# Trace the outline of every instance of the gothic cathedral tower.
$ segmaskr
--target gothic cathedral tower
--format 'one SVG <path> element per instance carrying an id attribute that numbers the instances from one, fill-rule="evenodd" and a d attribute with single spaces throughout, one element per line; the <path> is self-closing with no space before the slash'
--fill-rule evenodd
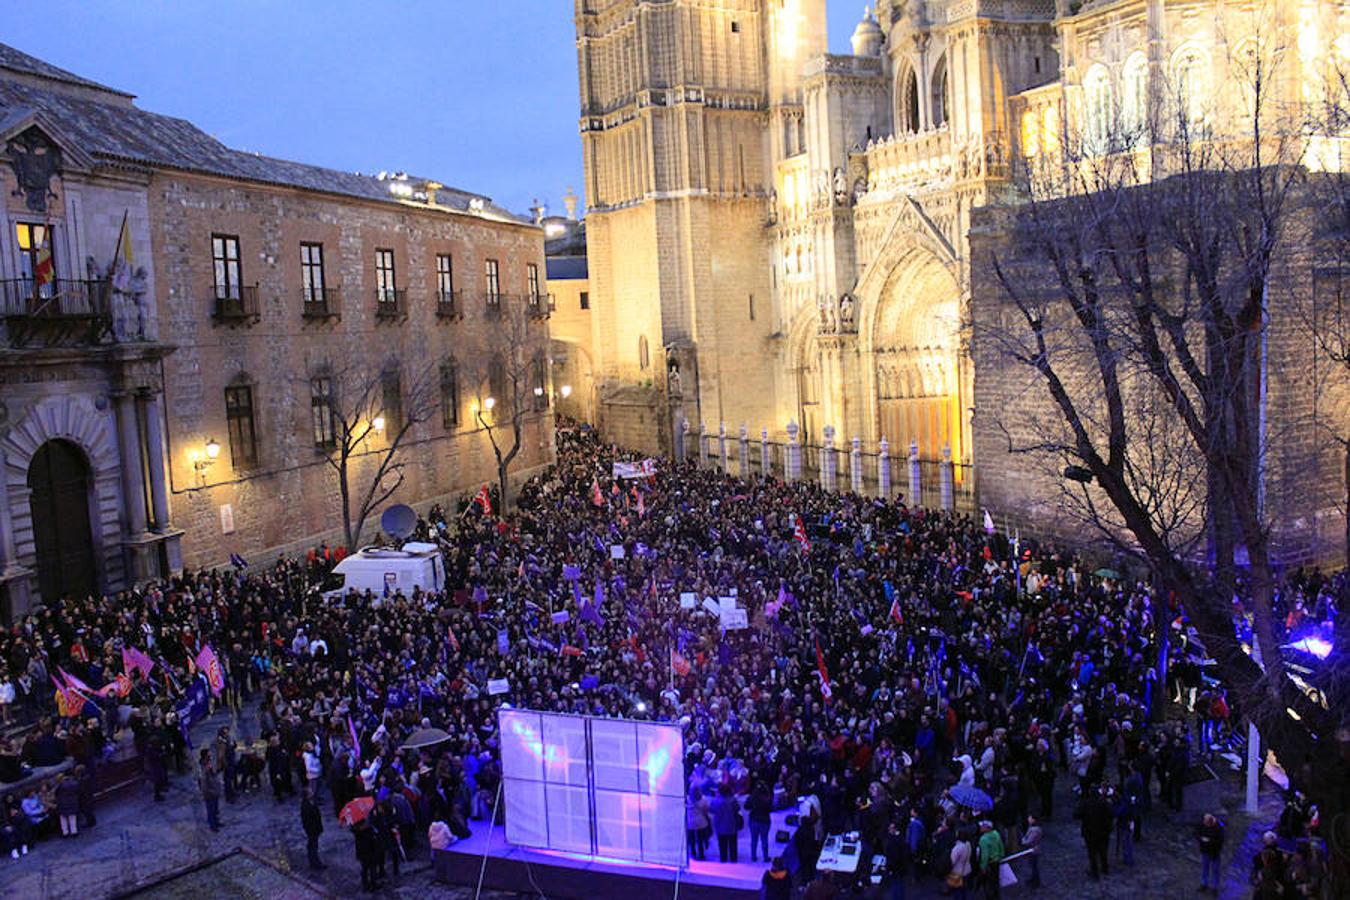
<path id="1" fill-rule="evenodd" d="M 575 0 L 592 308 L 596 321 L 596 415 L 610 436 L 628 444 L 669 451 L 680 449 L 685 421 L 697 432 L 700 422 L 735 433 L 741 425 L 773 422 L 777 411 L 774 370 L 783 326 L 773 306 L 768 207 L 775 164 L 806 146 L 801 74 L 807 61 L 825 52 L 825 0 Z"/>

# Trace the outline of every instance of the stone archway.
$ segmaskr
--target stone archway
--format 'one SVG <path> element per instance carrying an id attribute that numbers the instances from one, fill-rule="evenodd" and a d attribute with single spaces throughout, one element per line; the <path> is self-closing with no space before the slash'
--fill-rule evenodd
<path id="1" fill-rule="evenodd" d="M 36 545 L 29 472 L 40 450 L 50 441 L 64 441 L 78 449 L 88 464 L 89 538 L 93 560 L 95 588 L 122 583 L 126 566 L 121 554 L 122 496 L 119 458 L 111 410 L 100 410 L 88 396 L 64 395 L 47 397 L 27 409 L 22 417 L 0 442 L 0 457 L 3 461 L 3 476 L 10 503 L 17 561 L 28 568 L 37 568 L 38 549 Z"/>
<path id="2" fill-rule="evenodd" d="M 97 569 L 93 548 L 90 516 L 92 475 L 87 456 L 74 444 L 64 439 L 53 439 L 42 444 L 32 458 L 27 475 L 36 567 L 40 594 L 49 600 L 70 595 L 84 598 L 97 590 Z"/>

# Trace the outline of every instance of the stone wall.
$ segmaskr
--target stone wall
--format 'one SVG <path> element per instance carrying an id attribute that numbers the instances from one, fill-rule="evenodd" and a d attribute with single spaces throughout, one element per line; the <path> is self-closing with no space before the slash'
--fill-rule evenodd
<path id="1" fill-rule="evenodd" d="M 157 174 L 150 189 L 161 337 L 179 348 L 165 363 L 168 453 L 174 524 L 187 530 L 183 553 L 187 566 L 221 562 L 233 551 L 248 556 L 342 530 L 338 482 L 325 454 L 314 447 L 308 377 L 322 365 L 357 357 L 398 359 L 414 377 L 448 360 L 468 363 L 495 323 L 484 313 L 484 260 L 499 260 L 502 294 L 520 296 L 526 292 L 526 265 L 533 262 L 544 273 L 542 233 L 534 227 L 421 206 L 376 203 L 180 174 Z M 466 374 L 481 368 L 466 364 L 459 388 L 459 425 L 446 428 L 439 409 L 404 439 L 405 482 L 389 502 L 415 503 L 470 490 L 496 479 L 491 449 L 469 406 L 477 392 Z M 211 235 L 216 232 L 239 236 L 242 284 L 258 286 L 258 321 L 214 322 Z M 259 462 L 246 468 L 231 461 L 223 389 L 232 382 L 251 383 Z M 322 242 L 326 286 L 340 289 L 339 318 L 307 319 L 302 316 L 300 241 Z M 376 319 L 374 250 L 379 246 L 394 250 L 397 286 L 407 291 L 407 317 L 390 321 Z M 552 425 L 546 413 L 531 415 L 516 471 L 528 471 L 552 459 Z M 435 254 L 452 255 L 463 318 L 436 317 Z M 367 484 L 383 440 L 376 436 L 368 454 L 355 462 L 354 488 Z M 201 472 L 193 463 L 210 439 L 222 445 L 219 460 Z M 547 348 L 547 326 L 535 323 L 531 340 Z"/>

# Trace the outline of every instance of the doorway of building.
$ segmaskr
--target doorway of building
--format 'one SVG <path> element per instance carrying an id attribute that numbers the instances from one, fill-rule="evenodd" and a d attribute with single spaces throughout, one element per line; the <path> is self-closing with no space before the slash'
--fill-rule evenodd
<path id="1" fill-rule="evenodd" d="M 86 596 L 96 590 L 97 580 L 89 510 L 90 468 L 84 453 L 74 444 L 61 440 L 50 440 L 43 444 L 34 455 L 29 467 L 27 482 L 29 488 L 39 587 L 43 601 L 49 605 L 67 594 Z"/>

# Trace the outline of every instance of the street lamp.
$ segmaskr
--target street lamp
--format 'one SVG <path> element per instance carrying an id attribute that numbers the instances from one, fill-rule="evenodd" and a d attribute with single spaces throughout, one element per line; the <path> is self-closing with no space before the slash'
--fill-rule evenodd
<path id="1" fill-rule="evenodd" d="M 372 428 L 378 433 L 383 433 L 385 428 L 386 422 L 384 415 L 376 415 L 372 421 Z"/>
<path id="2" fill-rule="evenodd" d="M 572 392 L 572 388 L 570 384 L 562 384 L 560 391 L 561 395 L 564 399 L 569 398 Z"/>
<path id="3" fill-rule="evenodd" d="M 495 398 L 491 396 L 484 399 L 484 408 L 489 411 L 493 410 L 495 406 Z"/>
<path id="4" fill-rule="evenodd" d="M 199 485 L 205 485 L 205 471 L 217 461 L 221 451 L 221 445 L 212 438 L 206 442 L 202 451 L 190 451 L 189 459 L 198 477 Z"/>

